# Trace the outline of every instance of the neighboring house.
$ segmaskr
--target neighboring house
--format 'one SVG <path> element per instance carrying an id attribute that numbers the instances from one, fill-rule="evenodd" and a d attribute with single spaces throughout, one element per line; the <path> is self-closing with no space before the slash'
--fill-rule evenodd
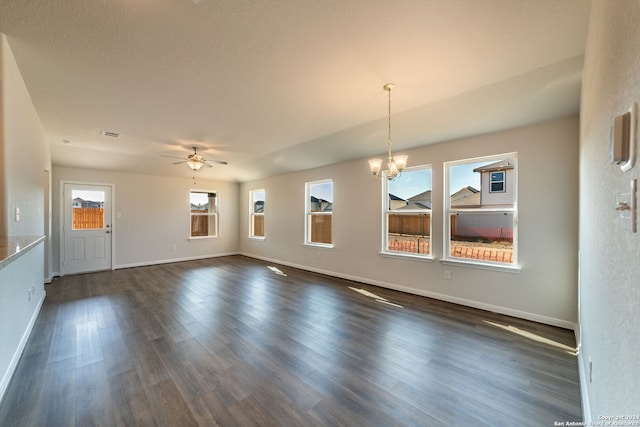
<path id="1" fill-rule="evenodd" d="M 451 195 L 451 207 L 460 209 L 461 208 L 479 208 L 481 205 L 481 200 L 480 191 L 470 186 L 462 188 L 456 192 Z"/>
<path id="2" fill-rule="evenodd" d="M 73 199 L 72 204 L 72 208 L 103 208 L 104 202 L 88 201 L 85 200 L 79 197 Z"/>
<path id="3" fill-rule="evenodd" d="M 414 196 L 408 199 L 406 206 L 400 209 L 407 210 L 414 210 L 431 209 L 431 198 L 432 192 L 429 190 Z"/>
<path id="4" fill-rule="evenodd" d="M 515 171 L 511 158 L 476 168 L 472 170 L 481 174 L 481 190 L 468 186 L 451 195 L 451 209 L 476 209 L 488 207 L 512 206 L 514 201 Z M 467 213 L 463 215 L 454 215 L 451 219 L 451 235 L 454 240 L 513 241 L 513 214 L 497 214 Z"/>
<path id="5" fill-rule="evenodd" d="M 389 210 L 397 210 L 407 206 L 408 202 L 407 200 L 401 198 L 390 193 L 389 194 Z"/>
<path id="6" fill-rule="evenodd" d="M 473 172 L 479 172 L 481 175 L 481 185 L 480 206 L 509 205 L 513 205 L 514 200 L 515 172 L 514 166 L 511 159 L 506 159 L 501 161 L 475 168 Z"/>
<path id="7" fill-rule="evenodd" d="M 332 202 L 327 201 L 327 200 L 316 198 L 315 196 L 311 196 L 310 201 L 310 211 L 313 212 L 331 212 L 332 210 Z"/>
<path id="8" fill-rule="evenodd" d="M 263 201 L 256 201 L 254 204 L 254 213 L 264 213 L 264 208 L 265 202 Z"/>

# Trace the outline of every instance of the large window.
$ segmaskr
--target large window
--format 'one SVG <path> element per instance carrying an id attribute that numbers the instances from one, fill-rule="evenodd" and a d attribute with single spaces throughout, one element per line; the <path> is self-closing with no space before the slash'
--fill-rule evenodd
<path id="1" fill-rule="evenodd" d="M 216 237 L 218 234 L 218 201 L 217 192 L 194 190 L 190 191 L 190 238 Z"/>
<path id="2" fill-rule="evenodd" d="M 385 198 L 383 210 L 385 219 L 383 234 L 384 238 L 382 252 L 391 253 L 398 255 L 406 255 L 431 257 L 431 228 L 432 186 L 432 171 L 431 166 L 421 166 L 407 169 L 398 177 L 391 181 L 383 178 Z"/>
<path id="3" fill-rule="evenodd" d="M 264 225 L 265 199 L 265 192 L 264 188 L 259 190 L 253 190 L 249 192 L 250 200 L 250 232 L 249 237 L 256 238 L 264 238 L 265 234 Z"/>
<path id="4" fill-rule="evenodd" d="M 333 242 L 332 235 L 333 186 L 332 180 L 325 180 L 306 183 L 306 187 L 305 244 L 331 247 Z"/>
<path id="5" fill-rule="evenodd" d="M 515 267 L 517 263 L 517 159 L 516 152 L 502 155 L 469 159 L 445 163 L 446 194 L 450 195 L 445 199 L 445 214 L 444 259 L 464 262 Z"/>

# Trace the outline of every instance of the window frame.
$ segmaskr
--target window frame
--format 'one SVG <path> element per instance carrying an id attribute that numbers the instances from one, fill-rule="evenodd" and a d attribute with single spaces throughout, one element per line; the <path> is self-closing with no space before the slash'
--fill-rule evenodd
<path id="1" fill-rule="evenodd" d="M 249 191 L 249 239 L 264 240 L 265 238 L 265 233 L 264 218 L 266 202 L 266 189 L 255 189 Z M 254 195 L 262 192 L 263 198 L 262 197 L 263 205 L 263 212 L 255 212 L 255 204 Z M 262 227 L 263 235 L 255 235 L 255 221 L 257 217 L 262 217 Z"/>
<path id="2" fill-rule="evenodd" d="M 507 191 L 506 186 L 506 172 L 504 171 L 496 171 L 490 173 L 489 182 L 489 193 L 503 193 Z M 496 174 L 500 174 L 502 175 L 502 179 L 495 181 L 493 179 L 493 175 Z M 494 184 L 501 184 L 501 190 L 494 190 Z"/>
<path id="3" fill-rule="evenodd" d="M 385 170 L 382 175 L 382 245 L 380 255 L 393 257 L 412 258 L 429 261 L 433 260 L 433 207 L 430 209 L 407 209 L 401 211 L 397 209 L 391 209 L 389 205 L 389 181 L 387 178 L 389 171 Z M 429 253 L 409 252 L 393 250 L 389 250 L 389 217 L 394 214 L 401 215 L 424 214 L 429 216 L 429 228 L 428 232 L 429 238 Z M 431 190 L 433 204 L 433 169 L 432 164 L 426 164 L 410 167 L 405 169 L 400 176 L 401 177 L 409 172 L 413 172 L 423 170 L 429 170 L 431 173 L 431 179 L 432 183 L 431 188 L 424 191 Z M 418 251 L 420 246 L 418 245 Z"/>
<path id="4" fill-rule="evenodd" d="M 444 185 L 443 226 L 443 251 L 441 262 L 445 264 L 466 266 L 499 271 L 504 271 L 516 273 L 520 271 L 518 251 L 518 152 L 512 152 L 495 155 L 480 156 L 445 162 L 443 163 Z M 500 214 L 512 214 L 512 235 L 512 262 L 502 262 L 451 256 L 451 216 L 458 214 Z M 498 206 L 498 205 L 486 208 L 451 208 L 451 167 L 466 164 L 495 162 L 506 159 L 513 159 L 513 203 L 511 207 Z M 489 188 L 487 193 L 505 193 L 507 188 L 507 174 L 505 170 L 503 184 L 504 190 L 499 192 L 491 192 L 491 175 L 488 181 Z M 483 190 L 479 189 L 481 195 Z"/>
<path id="5" fill-rule="evenodd" d="M 327 248 L 334 248 L 333 229 L 333 201 L 330 201 L 332 208 L 330 211 L 311 211 L 311 186 L 329 183 L 331 183 L 331 195 L 333 200 L 334 188 L 334 183 L 332 178 L 320 180 L 305 182 L 305 218 L 304 223 L 305 227 L 304 236 L 304 245 L 309 246 Z M 316 242 L 312 241 L 312 228 L 313 224 L 311 218 L 314 216 L 328 216 L 331 218 L 331 243 Z"/>
<path id="6" fill-rule="evenodd" d="M 220 196 L 219 191 L 215 190 L 191 189 L 189 191 L 189 236 L 188 240 L 196 240 L 216 238 L 219 237 L 219 203 Z M 191 195 L 194 193 L 198 193 L 215 194 L 215 210 L 212 212 L 210 208 L 206 213 L 194 213 L 191 207 Z M 213 217 L 213 223 L 215 227 L 215 234 L 209 234 L 205 236 L 195 236 L 192 234 L 193 230 L 192 224 L 193 224 L 194 217 L 200 217 L 202 216 Z"/>

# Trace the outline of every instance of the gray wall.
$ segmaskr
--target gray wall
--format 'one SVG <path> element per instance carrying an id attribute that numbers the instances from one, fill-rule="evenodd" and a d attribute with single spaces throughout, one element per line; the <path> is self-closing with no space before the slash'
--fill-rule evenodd
<path id="1" fill-rule="evenodd" d="M 238 252 L 238 183 L 211 181 L 197 179 L 195 185 L 192 179 L 133 174 L 60 167 L 53 167 L 53 178 L 52 212 L 53 220 L 53 267 L 56 272 L 60 272 L 60 231 L 62 218 L 61 205 L 61 186 L 64 181 L 69 182 L 113 185 L 113 203 L 116 214 L 113 218 L 115 252 L 114 267 L 118 268 L 207 257 Z M 193 189 L 217 191 L 219 196 L 219 238 L 189 240 L 190 220 L 189 191 Z"/>
<path id="2" fill-rule="evenodd" d="M 410 165 L 433 164 L 433 190 L 432 243 L 435 260 L 430 262 L 381 256 L 381 183 L 372 178 L 365 159 L 241 184 L 240 250 L 248 255 L 356 280 L 496 311 L 570 328 L 577 322 L 578 170 L 579 122 L 576 116 L 545 123 L 422 147 L 408 152 Z M 441 264 L 443 233 L 443 162 L 517 151 L 519 170 L 519 256 L 522 269 L 518 274 Z M 304 204 L 305 182 L 332 178 L 334 183 L 334 249 L 326 249 L 304 246 Z M 249 189 L 266 189 L 265 228 L 266 239 L 262 240 L 249 239 Z M 451 280 L 443 280 L 444 269 L 451 271 Z"/>
<path id="3" fill-rule="evenodd" d="M 630 180 L 640 178 L 640 165 L 625 173 L 608 162 L 610 127 L 615 116 L 624 113 L 632 104 L 640 100 L 640 2 L 633 0 L 594 0 L 586 50 L 581 109 L 580 178 L 580 310 L 581 344 L 580 355 L 583 372 L 583 398 L 587 403 L 587 414 L 597 421 L 599 416 L 638 414 L 640 407 L 640 342 L 638 335 L 640 320 L 638 309 L 640 302 L 640 234 L 627 231 L 619 223 L 616 210 L 616 193 L 628 188 Z M 592 383 L 588 374 L 589 359 L 592 361 Z"/>

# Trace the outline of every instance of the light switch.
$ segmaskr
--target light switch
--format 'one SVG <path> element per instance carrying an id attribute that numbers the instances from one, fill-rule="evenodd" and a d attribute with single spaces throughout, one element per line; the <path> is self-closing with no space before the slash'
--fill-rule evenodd
<path id="1" fill-rule="evenodd" d="M 15 209 L 15 221 L 18 222 L 20 221 L 20 210 L 17 206 Z"/>
<path id="2" fill-rule="evenodd" d="M 616 211 L 618 211 L 618 215 L 622 226 L 625 229 L 635 233 L 637 230 L 637 180 L 634 179 L 630 181 L 628 189 L 625 189 L 617 193 L 616 198 Z"/>

